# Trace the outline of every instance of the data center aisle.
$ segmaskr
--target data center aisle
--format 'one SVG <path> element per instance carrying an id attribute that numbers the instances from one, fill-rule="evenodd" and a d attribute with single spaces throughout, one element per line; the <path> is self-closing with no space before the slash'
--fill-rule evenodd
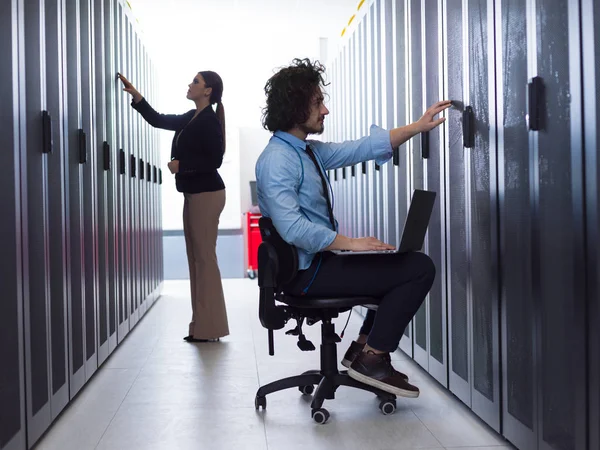
<path id="1" fill-rule="evenodd" d="M 315 424 L 310 417 L 309 398 L 303 398 L 296 389 L 269 395 L 267 411 L 255 412 L 254 397 L 258 384 L 318 367 L 318 352 L 299 352 L 295 339 L 280 332 L 275 335 L 275 357 L 268 357 L 267 334 L 258 321 L 257 310 L 258 289 L 254 280 L 224 280 L 232 335 L 217 344 L 190 344 L 182 341 L 190 311 L 187 282 L 166 282 L 160 299 L 66 410 L 36 448 L 41 449 L 110 449 L 227 450 L 239 448 L 252 450 L 339 449 L 431 449 L 508 450 L 512 447 L 398 350 L 393 356 L 396 368 L 405 372 L 421 388 L 421 397 L 415 400 L 399 399 L 396 414 L 384 417 L 377 407 L 377 400 L 368 393 L 341 388 L 335 400 L 325 402 L 332 416 L 325 426 Z M 353 314 L 343 342 L 338 348 L 339 353 L 344 351 L 360 327 L 360 316 Z M 306 337 L 318 343 L 319 327 L 305 327 Z M 345 315 L 337 320 L 338 334 L 346 319 Z"/>

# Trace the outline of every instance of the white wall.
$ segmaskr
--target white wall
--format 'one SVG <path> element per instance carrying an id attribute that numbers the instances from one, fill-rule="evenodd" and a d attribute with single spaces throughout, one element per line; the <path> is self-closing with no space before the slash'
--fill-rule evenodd
<path id="1" fill-rule="evenodd" d="M 225 182 L 227 191 L 227 203 L 221 218 L 220 229 L 239 229 L 242 225 L 242 215 L 250 205 L 249 181 L 254 179 L 254 164 L 269 136 L 260 123 L 262 108 L 265 102 L 264 85 L 277 68 L 288 65 L 294 57 L 319 59 L 325 51 L 321 37 L 336 41 L 348 19 L 355 11 L 357 0 L 218 0 L 130 0 L 133 11 L 145 33 L 144 37 L 158 70 L 159 86 L 157 97 L 149 99 L 159 112 L 181 113 L 193 108 L 193 104 L 185 98 L 187 86 L 199 70 L 213 70 L 219 73 L 224 81 L 223 102 L 226 114 L 227 136 L 227 148 L 224 162 L 220 172 Z M 166 175 L 163 187 L 163 228 L 168 230 L 181 229 L 182 196 L 175 191 L 173 179 Z M 169 174 L 167 166 L 173 132 L 161 132 L 161 144 L 163 173 Z"/>

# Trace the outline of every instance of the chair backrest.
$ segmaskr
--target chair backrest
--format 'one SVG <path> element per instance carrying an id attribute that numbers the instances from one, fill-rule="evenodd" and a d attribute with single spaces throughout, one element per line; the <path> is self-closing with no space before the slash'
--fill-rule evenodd
<path id="1" fill-rule="evenodd" d="M 259 218 L 259 224 L 262 240 L 268 243 L 274 249 L 277 256 L 277 268 L 275 276 L 275 283 L 277 288 L 281 288 L 296 276 L 298 269 L 298 256 L 296 247 L 284 241 L 275 228 L 271 219 L 266 217 Z M 261 269 L 259 264 L 259 275 Z"/>

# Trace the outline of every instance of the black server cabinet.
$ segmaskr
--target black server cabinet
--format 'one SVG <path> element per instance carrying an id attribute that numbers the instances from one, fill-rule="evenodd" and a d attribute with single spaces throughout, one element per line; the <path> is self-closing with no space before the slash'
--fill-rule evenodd
<path id="1" fill-rule="evenodd" d="M 345 83 L 346 85 L 346 98 L 345 119 L 347 123 L 346 131 L 347 139 L 353 140 L 356 139 L 355 130 L 356 123 L 353 117 L 355 109 L 354 82 L 353 83 L 354 73 L 354 36 L 349 37 L 346 53 L 346 63 L 347 71 Z M 349 232 L 349 236 L 353 237 L 357 237 L 356 223 L 357 219 L 357 215 L 356 206 L 357 202 L 356 193 L 356 176 L 354 167 L 352 166 L 347 168 L 347 176 L 348 182 L 347 186 L 349 201 L 348 220 Z"/>
<path id="2" fill-rule="evenodd" d="M 70 398 L 74 397 L 86 381 L 85 372 L 86 353 L 85 340 L 85 257 L 84 230 L 84 164 L 88 154 L 87 135 L 83 129 L 82 116 L 81 37 L 80 0 L 67 0 L 65 6 L 66 16 L 65 26 L 67 37 L 67 76 L 65 81 L 67 101 L 66 127 L 68 135 L 67 147 L 68 157 L 66 176 L 67 180 L 69 201 L 67 208 L 69 245 L 70 287 L 68 318 L 70 325 L 69 344 L 70 366 Z"/>
<path id="3" fill-rule="evenodd" d="M 380 10 L 382 28 L 381 32 L 382 46 L 382 71 L 381 75 L 382 125 L 388 130 L 394 128 L 394 114 L 397 100 L 393 97 L 394 81 L 394 39 L 393 30 L 395 25 L 392 2 L 383 2 Z M 383 206 L 384 240 L 391 245 L 398 245 L 395 220 L 396 216 L 397 202 L 395 184 L 395 169 L 392 160 L 381 167 L 383 195 Z M 357 90 L 353 87 L 352 92 Z"/>
<path id="4" fill-rule="evenodd" d="M 66 37 L 64 29 L 64 0 L 45 0 L 46 70 L 46 93 L 48 117 L 52 140 L 52 150 L 48 156 L 48 181 L 49 255 L 50 316 L 49 321 L 50 325 L 51 403 L 51 419 L 55 419 L 65 407 L 69 400 L 68 324 L 67 319 L 69 287 L 68 243 L 66 207 L 68 202 L 66 181 L 68 137 L 65 128 L 66 100 L 65 87 L 66 59 Z"/>
<path id="5" fill-rule="evenodd" d="M 419 0 L 409 0 L 407 6 L 409 20 L 408 24 L 409 74 L 409 123 L 413 123 L 420 119 L 424 112 L 423 99 L 424 80 L 423 75 L 423 64 L 430 56 L 425 57 L 423 50 L 424 33 L 422 21 L 423 15 L 423 2 Z M 427 320 L 428 301 L 427 298 L 412 320 L 414 334 L 413 338 L 414 358 L 421 366 L 428 370 L 428 343 Z M 416 135 L 408 143 L 410 164 L 410 181 L 409 196 L 411 199 L 414 189 L 424 189 L 424 163 L 422 158 L 421 135 Z M 433 28 L 436 24 L 428 24 Z"/>
<path id="6" fill-rule="evenodd" d="M 145 312 L 146 302 L 146 297 L 144 281 L 145 275 L 145 268 L 147 264 L 145 257 L 145 248 L 143 244 L 144 220 L 143 200 L 145 195 L 146 171 L 146 160 L 143 149 L 142 120 L 141 115 L 135 114 L 136 132 L 135 134 L 137 141 L 136 149 L 138 153 L 138 169 L 139 173 L 138 182 L 138 191 L 135 198 L 136 202 L 137 228 L 136 235 L 136 255 L 138 267 L 137 273 L 138 281 L 138 315 L 140 319 Z M 136 82 L 141 85 L 141 53 L 139 37 L 134 32 L 133 41 L 136 66 L 134 71 Z"/>
<path id="7" fill-rule="evenodd" d="M 532 50 L 529 58 L 533 76 L 530 99 L 529 126 L 540 130 L 530 132 L 534 219 L 533 240 L 533 297 L 536 310 L 536 366 L 539 370 L 534 380 L 538 391 L 537 405 L 539 413 L 537 423 L 541 450 L 576 449 L 585 448 L 585 325 L 585 287 L 584 246 L 582 125 L 580 21 L 579 1 L 554 1 L 536 2 L 531 28 Z M 557 390 L 555 386 L 570 385 L 574 390 Z M 538 84 L 542 99 L 536 98 Z"/>
<path id="8" fill-rule="evenodd" d="M 381 27 L 381 0 L 375 0 L 370 6 L 370 15 L 369 22 L 370 26 L 371 50 L 370 58 L 371 68 L 371 75 L 370 92 L 371 96 L 370 115 L 371 113 L 369 127 L 372 123 L 381 127 L 381 94 Z M 374 235 L 377 239 L 383 240 L 383 182 L 381 168 L 377 163 L 372 162 L 373 172 L 372 182 L 373 189 Z"/>
<path id="9" fill-rule="evenodd" d="M 408 67 L 406 63 L 408 55 L 407 48 L 408 43 L 407 36 L 407 13 L 406 0 L 398 0 L 393 3 L 395 23 L 392 31 L 394 38 L 394 89 L 392 98 L 395 104 L 395 120 L 393 127 L 405 126 L 408 122 L 409 112 L 407 85 L 408 81 Z M 408 211 L 409 197 L 409 162 L 408 145 L 405 143 L 397 149 L 393 149 L 394 153 L 393 161 L 395 177 L 395 196 L 396 200 L 395 221 L 396 241 L 399 245 L 403 225 Z M 407 327 L 400 342 L 400 347 L 405 353 L 412 355 L 411 323 Z"/>
<path id="10" fill-rule="evenodd" d="M 339 74 L 338 78 L 340 102 L 340 107 L 339 111 L 342 119 L 340 122 L 340 141 L 348 139 L 348 125 L 345 119 L 347 104 L 347 87 L 346 83 L 347 69 L 347 48 L 343 48 L 339 60 Z M 340 195 L 338 199 L 340 206 L 340 216 L 339 220 L 341 233 L 345 235 L 350 235 L 349 212 L 350 204 L 349 200 L 348 168 L 341 168 L 342 176 L 340 183 Z"/>
<path id="11" fill-rule="evenodd" d="M 24 91 L 20 79 L 18 43 L 23 32 L 23 16 L 22 3 L 13 0 L 0 3 L 0 53 L 3 63 L 0 67 L 0 95 L 3 100 L 0 105 L 0 117 L 2 125 L 0 136 L 0 144 L 8 169 L 0 181 L 0 189 L 3 194 L 0 198 L 0 207 L 7 220 L 0 221 L 0 244 L 3 250 L 0 260 L 0 281 L 3 287 L 3 298 L 0 304 L 0 338 L 3 344 L 0 348 L 0 448 L 4 450 L 21 450 L 26 448 L 25 419 L 23 319 L 23 282 L 21 236 L 21 207 L 20 192 L 22 163 L 20 149 L 20 137 L 24 132 L 24 99 L 21 95 Z"/>
<path id="12" fill-rule="evenodd" d="M 130 175 L 127 185 L 127 198 L 126 207 L 128 220 L 125 225 L 127 236 L 127 258 L 129 262 L 128 273 L 130 295 L 128 299 L 129 309 L 130 307 L 129 326 L 130 330 L 137 324 L 138 317 L 137 304 L 138 300 L 137 267 L 135 238 L 136 236 L 137 218 L 135 212 L 135 205 L 137 193 L 136 179 L 139 177 L 138 169 L 135 132 L 136 132 L 135 119 L 134 113 L 138 114 L 127 104 L 126 117 L 128 125 L 128 132 L 126 136 L 126 141 L 128 149 L 128 161 L 130 165 Z M 132 77 L 134 73 L 132 30 L 133 29 L 126 9 L 123 19 L 124 23 L 125 65 L 128 76 Z M 121 95 L 125 98 L 128 104 L 131 100 L 128 94 L 122 93 Z"/>
<path id="13" fill-rule="evenodd" d="M 97 148 L 95 86 L 94 26 L 94 0 L 80 0 L 81 78 L 82 129 L 85 142 L 81 144 L 81 149 L 85 148 L 81 155 L 83 164 L 83 208 L 84 218 L 83 225 L 84 259 L 84 292 L 85 298 L 84 317 L 86 382 L 98 368 L 97 349 L 98 270 L 97 213 L 97 199 L 98 195 L 96 183 L 97 175 L 96 168 L 98 157 Z"/>
<path id="14" fill-rule="evenodd" d="M 527 108 L 528 52 L 523 43 L 527 41 L 527 6 L 525 2 L 513 0 L 502 0 L 497 20 L 497 54 L 499 59 L 496 63 L 498 102 L 498 135 L 500 238 L 502 326 L 503 435 L 520 448 L 537 448 L 537 397 L 535 377 L 535 339 L 532 325 L 535 321 L 533 297 L 532 250 L 532 190 L 530 161 L 529 134 L 526 120 Z"/>
<path id="15" fill-rule="evenodd" d="M 116 120 L 117 100 L 115 89 L 119 82 L 116 78 L 117 67 L 116 54 L 116 5 L 115 0 L 104 1 L 104 47 L 102 55 L 105 59 L 105 80 L 106 130 L 107 148 L 105 149 L 108 166 L 107 183 L 107 248 L 108 280 L 107 299 L 108 303 L 107 312 L 108 353 L 112 354 L 117 344 L 119 283 L 118 235 L 118 220 L 117 185 L 119 178 L 119 149 L 117 139 L 118 124 Z"/>
<path id="16" fill-rule="evenodd" d="M 446 183 L 446 202 L 447 220 L 446 224 L 447 254 L 448 335 L 449 388 L 456 394 L 459 386 L 462 387 L 459 397 L 470 405 L 470 397 L 468 383 L 470 379 L 469 360 L 469 339 L 467 289 L 467 263 L 466 232 L 467 228 L 465 199 L 466 191 L 465 181 L 466 177 L 466 150 L 463 146 L 462 114 L 460 100 L 463 99 L 464 87 L 463 81 L 465 61 L 463 38 L 463 0 L 448 0 L 445 5 L 444 23 L 444 38 L 447 74 L 445 78 L 447 97 L 456 102 L 458 107 L 448 110 L 446 145 L 448 156 L 445 161 Z"/>
<path id="17" fill-rule="evenodd" d="M 18 47 L 21 54 L 22 85 L 25 101 L 25 113 L 24 118 L 25 134 L 21 136 L 20 145 L 24 163 L 21 202 L 24 212 L 22 217 L 23 235 L 23 271 L 27 276 L 24 286 L 25 372 L 26 378 L 28 443 L 34 443 L 51 423 L 50 395 L 50 369 L 49 284 L 49 235 L 48 212 L 48 155 L 51 150 L 50 133 L 51 126 L 46 97 L 45 36 L 45 13 L 43 5 L 39 2 L 25 9 L 23 39 Z"/>
<path id="18" fill-rule="evenodd" d="M 587 424 L 589 431 L 588 449 L 600 448 L 600 429 L 596 424 L 600 423 L 600 357 L 600 290 L 600 205 L 599 192 L 600 160 L 598 156 L 600 141 L 598 134 L 600 127 L 600 103 L 597 99 L 597 95 L 600 91 L 600 7 L 595 0 L 584 0 L 582 4 L 583 72 L 585 148 L 587 237 L 588 258 L 587 263 L 588 332 L 588 345 L 589 415 Z M 596 95 L 586 95 L 594 91 Z"/>
<path id="19" fill-rule="evenodd" d="M 365 79 L 366 80 L 365 117 L 365 134 L 369 133 L 371 124 L 373 124 L 374 112 L 374 71 L 371 69 L 374 64 L 375 47 L 374 30 L 374 5 L 370 5 L 366 15 L 363 20 L 364 26 L 363 30 L 365 38 L 365 67 L 368 67 Z M 376 216 L 377 211 L 376 204 L 376 191 L 374 167 L 374 162 L 370 161 L 366 163 L 366 200 L 367 208 L 366 212 L 368 224 L 367 233 L 368 236 L 376 236 L 377 231 L 376 226 L 377 221 Z"/>
<path id="20" fill-rule="evenodd" d="M 535 446 L 543 450 L 573 449 L 586 448 L 586 422 L 585 307 L 584 207 L 582 117 L 580 17 L 579 1 L 527 3 L 527 8 L 504 1 L 500 9 L 502 25 L 497 29 L 504 47 L 497 54 L 504 60 L 496 65 L 499 72 L 502 66 L 512 68 L 497 85 L 504 103 L 500 107 L 500 203 L 503 333 L 504 435 L 518 446 Z M 567 384 L 573 388 L 567 392 L 555 387 Z M 527 46 L 519 39 L 519 35 L 526 37 Z M 522 9 L 523 16 L 510 9 Z"/>
<path id="21" fill-rule="evenodd" d="M 407 54 L 407 34 L 406 27 L 407 19 L 406 15 L 407 11 L 406 2 L 402 0 L 393 3 L 394 26 L 392 30 L 393 40 L 393 48 L 394 76 L 392 102 L 395 108 L 393 128 L 404 126 L 408 124 L 408 96 L 407 85 L 408 81 Z M 402 227 L 408 211 L 409 193 L 408 187 L 409 177 L 409 160 L 406 143 L 395 149 L 392 164 L 394 165 L 397 202 L 395 216 L 396 230 L 396 243 L 400 242 Z"/>
<path id="22" fill-rule="evenodd" d="M 105 53 L 107 49 L 105 43 L 106 28 L 104 18 L 104 11 L 107 6 L 103 0 L 95 0 L 93 13 L 94 21 L 94 37 L 95 91 L 95 124 L 96 144 L 94 149 L 96 168 L 97 231 L 97 246 L 98 306 L 97 313 L 98 365 L 102 364 L 107 358 L 109 354 L 109 291 L 110 287 L 109 278 L 109 242 L 108 238 L 109 216 L 108 185 L 110 181 L 110 146 L 107 131 L 107 102 L 105 86 L 113 80 L 111 76 L 107 77 Z"/>
<path id="23" fill-rule="evenodd" d="M 425 356 L 426 360 L 422 365 L 444 386 L 448 386 L 447 361 L 447 341 L 446 337 L 447 325 L 446 267 L 445 212 L 445 175 L 444 166 L 447 155 L 443 143 L 445 128 L 441 126 L 421 136 L 421 151 L 420 155 L 413 152 L 413 156 L 423 161 L 423 178 L 424 188 L 437 193 L 436 203 L 432 215 L 426 239 L 426 250 L 436 266 L 437 272 L 433 285 L 428 296 L 425 339 L 419 338 L 428 346 L 422 349 L 427 352 Z M 443 71 L 442 22 L 441 3 L 436 0 L 425 0 L 422 9 L 422 42 L 423 54 L 427 55 L 423 62 L 423 108 L 425 109 L 444 98 L 442 76 Z"/>
<path id="24" fill-rule="evenodd" d="M 120 285 L 119 304 L 119 320 L 118 341 L 121 342 L 129 332 L 130 309 L 129 304 L 131 297 L 131 286 L 129 250 L 129 216 L 128 212 L 129 192 L 129 182 L 128 178 L 131 172 L 129 153 L 130 148 L 127 136 L 130 132 L 129 121 L 129 107 L 127 96 L 121 91 L 120 86 L 116 86 L 118 105 L 119 149 L 120 180 L 118 188 L 119 238 Z M 119 2 L 117 6 L 117 14 L 116 18 L 118 26 L 117 39 L 115 47 L 118 51 L 118 71 L 127 74 L 126 36 L 125 15 L 122 4 Z"/>
<path id="25" fill-rule="evenodd" d="M 446 180 L 448 223 L 447 229 L 448 255 L 450 367 L 449 388 L 495 430 L 500 430 L 499 341 L 499 308 L 497 270 L 496 146 L 495 141 L 495 98 L 493 32 L 493 3 L 489 0 L 447 0 L 446 7 L 445 43 L 448 63 L 447 90 L 449 98 L 456 101 L 455 110 L 450 110 L 447 139 Z"/>
<path id="26" fill-rule="evenodd" d="M 357 90 L 357 94 L 360 98 L 359 102 L 360 108 L 358 112 L 360 125 L 359 132 L 361 136 L 367 135 L 369 131 L 368 110 L 367 94 L 368 90 L 366 87 L 368 73 L 367 58 L 367 35 L 366 20 L 362 20 L 357 26 L 358 40 L 358 48 L 359 82 L 362 89 Z M 373 236 L 370 232 L 370 213 L 369 198 L 370 193 L 368 181 L 369 179 L 367 173 L 368 164 L 363 162 L 357 175 L 361 177 L 361 187 L 360 198 L 362 215 L 358 219 L 362 221 L 360 227 L 362 231 L 362 236 Z"/>

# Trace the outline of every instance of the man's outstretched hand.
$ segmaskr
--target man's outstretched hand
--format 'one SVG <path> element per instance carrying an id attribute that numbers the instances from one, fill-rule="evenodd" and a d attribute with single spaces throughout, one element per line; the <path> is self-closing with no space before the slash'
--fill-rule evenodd
<path id="1" fill-rule="evenodd" d="M 440 113 L 451 106 L 451 101 L 445 100 L 447 101 L 441 101 L 436 103 L 429 108 L 420 119 L 416 122 L 419 132 L 426 132 L 431 130 L 443 123 L 447 118 L 442 118 L 436 119 L 435 117 Z"/>

